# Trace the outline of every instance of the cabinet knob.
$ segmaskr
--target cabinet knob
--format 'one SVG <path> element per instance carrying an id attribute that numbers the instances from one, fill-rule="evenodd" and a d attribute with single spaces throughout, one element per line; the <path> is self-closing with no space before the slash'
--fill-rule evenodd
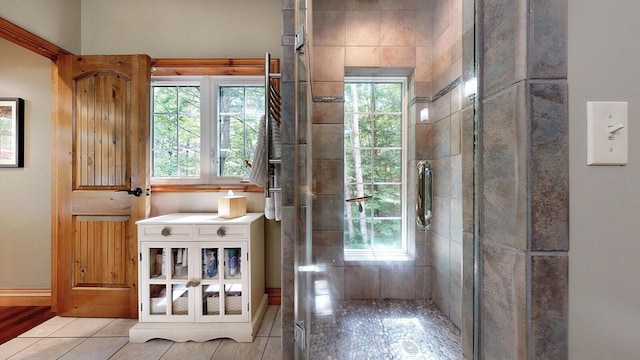
<path id="1" fill-rule="evenodd" d="M 192 281 L 188 281 L 185 285 L 188 289 L 190 287 L 195 287 L 199 286 L 201 281 L 199 280 L 190 280 Z"/>
<path id="2" fill-rule="evenodd" d="M 224 227 L 220 227 L 219 229 L 218 227 L 217 234 L 218 236 L 222 237 L 226 235 L 226 229 Z"/>
<path id="3" fill-rule="evenodd" d="M 161 231 L 161 235 L 166 237 L 171 235 L 171 228 L 169 227 L 164 227 Z"/>

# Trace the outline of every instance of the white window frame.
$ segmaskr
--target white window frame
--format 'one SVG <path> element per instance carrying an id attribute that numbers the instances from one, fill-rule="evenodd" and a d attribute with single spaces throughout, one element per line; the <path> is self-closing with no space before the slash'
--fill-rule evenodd
<path id="1" fill-rule="evenodd" d="M 246 178 L 235 176 L 218 176 L 217 170 L 218 154 L 219 150 L 218 145 L 218 95 L 220 86 L 257 86 L 264 87 L 264 77 L 260 76 L 156 76 L 151 79 L 151 86 L 174 86 L 179 85 L 200 87 L 200 128 L 201 132 L 200 147 L 200 177 L 151 177 L 151 185 L 208 185 L 225 184 L 234 185 L 247 183 Z M 152 132 L 153 130 L 153 112 L 150 117 Z M 151 91 L 151 104 L 153 104 L 153 91 Z M 151 148 L 154 143 L 150 142 Z"/>
<path id="2" fill-rule="evenodd" d="M 408 217 L 407 201 L 408 197 L 408 172 L 409 168 L 408 161 L 408 120 L 409 116 L 408 105 L 408 99 L 409 95 L 408 86 L 408 79 L 405 77 L 383 76 L 366 77 L 356 76 L 345 77 L 345 84 L 350 83 L 402 83 L 402 102 L 401 107 L 402 111 L 401 158 L 402 165 L 401 178 L 401 248 L 392 250 L 388 249 L 350 249 L 344 248 L 343 250 L 346 261 L 406 261 L 412 259 L 410 245 L 409 233 L 408 228 L 411 223 Z"/>

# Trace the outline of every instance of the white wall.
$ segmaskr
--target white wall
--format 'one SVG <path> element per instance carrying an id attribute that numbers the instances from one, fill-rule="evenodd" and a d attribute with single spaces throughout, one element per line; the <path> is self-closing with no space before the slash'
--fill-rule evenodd
<path id="1" fill-rule="evenodd" d="M 571 359 L 640 359 L 640 109 L 640 24 L 637 19 L 640 9 L 640 0 L 621 0 L 611 3 L 598 0 L 569 1 L 569 59 L 570 178 L 570 210 L 569 353 Z M 629 101 L 629 164 L 622 167 L 586 167 L 586 101 Z"/>
<path id="2" fill-rule="evenodd" d="M 276 57 L 280 57 L 281 20 L 282 0 L 107 0 L 82 0 L 82 54 L 147 54 L 153 58 L 175 58 L 179 57 L 204 58 L 263 58 L 266 51 L 272 53 Z"/>
<path id="3" fill-rule="evenodd" d="M 43 57 L 3 39 L 0 40 L 0 97 L 19 97 L 25 99 L 25 159 L 24 168 L 0 168 L 0 288 L 50 288 L 51 228 L 51 92 L 51 70 L 50 61 Z"/>
<path id="4" fill-rule="evenodd" d="M 0 17 L 5 19 L 58 46 L 74 54 L 79 54 L 81 49 L 80 22 L 81 0 L 0 0 Z"/>

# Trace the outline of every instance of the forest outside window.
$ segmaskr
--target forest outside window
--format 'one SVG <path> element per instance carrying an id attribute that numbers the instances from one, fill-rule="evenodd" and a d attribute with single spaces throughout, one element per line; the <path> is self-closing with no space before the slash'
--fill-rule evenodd
<path id="1" fill-rule="evenodd" d="M 347 78 L 345 82 L 344 137 L 345 214 L 344 245 L 345 255 L 374 257 L 403 255 L 407 253 L 406 216 L 405 204 L 406 194 L 406 145 L 406 117 L 403 96 L 406 92 L 406 80 L 402 78 L 375 78 L 371 79 Z"/>
<path id="2" fill-rule="evenodd" d="M 152 184 L 235 184 L 243 182 L 250 173 L 247 164 L 253 161 L 253 149 L 256 142 L 260 120 L 264 113 L 264 81 L 262 77 L 237 76 L 209 76 L 183 77 L 153 77 L 152 82 L 152 150 Z"/>

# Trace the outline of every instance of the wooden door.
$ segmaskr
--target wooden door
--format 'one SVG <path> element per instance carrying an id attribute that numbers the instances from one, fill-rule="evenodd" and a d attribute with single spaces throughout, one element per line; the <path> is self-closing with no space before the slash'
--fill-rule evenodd
<path id="1" fill-rule="evenodd" d="M 52 170 L 52 287 L 53 309 L 58 315 L 85 317 L 137 317 L 137 236 L 135 222 L 149 215 L 149 119 L 150 59 L 143 55 L 121 56 L 69 56 L 60 57 L 53 66 L 53 88 L 54 136 Z M 140 187 L 142 193 L 136 196 L 126 192 Z"/>

